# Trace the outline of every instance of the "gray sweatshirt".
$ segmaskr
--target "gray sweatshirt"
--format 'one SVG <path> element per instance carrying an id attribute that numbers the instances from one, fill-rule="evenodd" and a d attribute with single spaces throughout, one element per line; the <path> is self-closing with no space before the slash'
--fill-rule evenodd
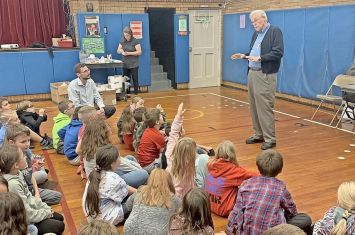
<path id="1" fill-rule="evenodd" d="M 18 194 L 21 198 L 24 204 L 27 216 L 28 223 L 37 223 L 45 219 L 50 218 L 52 213 L 51 208 L 45 203 L 38 199 L 33 196 L 29 190 L 27 185 L 24 180 L 21 170 L 18 175 L 5 174 L 4 177 L 8 182 L 9 186 L 9 191 Z"/>
<path id="2" fill-rule="evenodd" d="M 168 229 L 170 218 L 172 214 L 177 213 L 181 206 L 181 199 L 174 195 L 171 196 L 171 206 L 169 209 L 160 207 L 153 206 L 149 206 L 142 204 L 138 203 L 139 193 L 134 193 L 127 199 L 126 205 L 128 210 L 132 210 L 129 216 L 124 225 L 124 234 L 131 235 L 144 235 L 148 234 L 161 235 L 165 235 L 168 233 Z"/>

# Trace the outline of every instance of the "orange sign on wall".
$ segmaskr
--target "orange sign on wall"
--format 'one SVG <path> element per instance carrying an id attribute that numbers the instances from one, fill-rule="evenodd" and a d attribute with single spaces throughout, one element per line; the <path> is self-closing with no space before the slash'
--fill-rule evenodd
<path id="1" fill-rule="evenodd" d="M 136 39 L 141 39 L 143 38 L 142 33 L 142 21 L 131 21 L 130 24 L 130 28 L 132 29 L 133 35 Z"/>

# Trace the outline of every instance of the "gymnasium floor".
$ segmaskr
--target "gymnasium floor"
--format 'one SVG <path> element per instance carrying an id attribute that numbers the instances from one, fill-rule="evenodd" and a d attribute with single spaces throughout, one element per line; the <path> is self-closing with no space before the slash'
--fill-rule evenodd
<path id="1" fill-rule="evenodd" d="M 284 170 L 278 177 L 285 181 L 297 205 L 300 212 L 308 213 L 314 221 L 321 218 L 328 208 L 336 203 L 336 190 L 341 182 L 354 179 L 355 159 L 355 134 L 348 131 L 340 130 L 319 124 L 309 120 L 316 108 L 283 100 L 277 99 L 275 108 L 276 118 L 277 150 L 284 156 Z M 245 145 L 245 139 L 252 135 L 252 126 L 247 103 L 247 92 L 239 90 L 221 87 L 195 89 L 141 94 L 145 101 L 145 107 L 153 107 L 160 103 L 167 113 L 168 120 L 172 121 L 180 102 L 184 102 L 186 110 L 184 124 L 186 135 L 195 139 L 197 143 L 215 148 L 223 140 L 229 139 L 235 143 L 237 150 L 237 157 L 240 165 L 246 168 L 256 170 L 255 157 L 260 151 L 260 144 L 252 145 Z M 61 204 L 54 207 L 55 210 L 64 214 L 66 226 L 66 234 L 75 234 L 82 224 L 86 223 L 81 204 L 85 181 L 81 181 L 80 176 L 75 174 L 77 168 L 70 165 L 64 156 L 56 154 L 54 150 L 43 151 L 37 146 L 34 152 L 45 155 L 51 179 L 58 182 L 57 189 L 63 193 Z M 132 153 L 118 143 L 116 124 L 122 110 L 128 103 L 121 101 L 116 104 L 117 111 L 115 115 L 108 120 L 112 128 L 113 141 L 118 147 L 122 156 Z M 47 122 L 43 124 L 42 132 L 51 133 L 53 118 L 58 112 L 56 105 L 50 101 L 35 102 L 35 108 L 45 107 L 49 118 Z M 228 219 L 213 215 L 215 231 L 224 230 Z M 316 120 L 324 123 L 332 117 L 321 111 Z M 344 127 L 350 130 L 353 126 L 349 125 Z M 119 226 L 117 231 L 122 231 L 123 226 Z"/>

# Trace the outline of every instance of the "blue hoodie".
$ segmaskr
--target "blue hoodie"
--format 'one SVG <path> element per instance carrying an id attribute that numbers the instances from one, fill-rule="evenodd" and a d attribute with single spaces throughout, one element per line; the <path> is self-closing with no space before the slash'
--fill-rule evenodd
<path id="1" fill-rule="evenodd" d="M 78 155 L 75 151 L 76 147 L 78 143 L 78 134 L 81 127 L 83 125 L 81 121 L 74 119 L 66 126 L 58 131 L 58 136 L 59 134 L 60 139 L 64 141 L 64 154 L 67 156 L 68 160 L 72 160 L 76 158 Z"/>

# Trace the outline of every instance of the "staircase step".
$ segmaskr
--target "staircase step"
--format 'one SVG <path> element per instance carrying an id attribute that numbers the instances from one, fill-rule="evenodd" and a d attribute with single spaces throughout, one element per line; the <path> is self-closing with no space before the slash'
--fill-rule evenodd
<path id="1" fill-rule="evenodd" d="M 151 72 L 154 73 L 159 73 L 163 72 L 163 66 L 161 65 L 151 65 Z"/>
<path id="2" fill-rule="evenodd" d="M 151 59 L 151 65 L 159 65 L 159 58 L 153 57 Z"/>
<path id="3" fill-rule="evenodd" d="M 164 80 L 168 80 L 167 78 L 167 74 L 166 72 L 163 72 L 159 73 L 151 73 L 151 78 L 152 82 L 155 81 Z"/>
<path id="4" fill-rule="evenodd" d="M 155 51 L 151 51 L 150 53 L 150 57 L 153 58 L 157 57 L 155 55 Z"/>

